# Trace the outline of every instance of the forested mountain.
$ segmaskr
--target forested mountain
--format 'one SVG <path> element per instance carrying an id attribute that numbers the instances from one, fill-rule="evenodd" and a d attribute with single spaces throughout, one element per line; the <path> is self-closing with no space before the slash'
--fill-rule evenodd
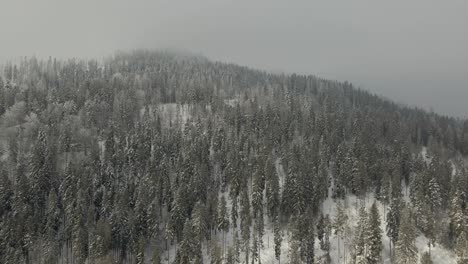
<path id="1" fill-rule="evenodd" d="M 273 74 L 235 65 L 209 61 L 203 57 L 168 52 L 136 51 L 131 53 L 120 52 L 102 61 L 66 60 L 26 58 L 3 66 L 0 84 L 0 263 L 346 263 L 468 263 L 468 173 L 465 168 L 468 151 L 468 122 L 400 105 L 354 87 L 351 83 L 326 80 L 314 76 Z M 445 262 L 441 262 L 437 252 L 449 252 Z"/>

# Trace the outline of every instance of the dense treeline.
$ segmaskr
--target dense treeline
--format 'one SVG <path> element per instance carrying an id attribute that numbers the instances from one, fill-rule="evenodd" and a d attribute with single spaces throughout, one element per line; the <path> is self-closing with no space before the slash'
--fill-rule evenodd
<path id="1" fill-rule="evenodd" d="M 176 263 L 259 263 L 266 226 L 274 226 L 275 256 L 280 260 L 283 231 L 288 231 L 289 263 L 330 262 L 330 236 L 345 237 L 347 216 L 342 200 L 351 194 L 363 201 L 372 193 L 388 212 L 380 212 L 375 203 L 369 210 L 360 205 L 358 224 L 349 254 L 343 253 L 350 263 L 382 263 L 382 237 L 385 233 L 391 241 L 396 263 L 412 263 L 418 256 L 413 247 L 416 233 L 421 231 L 430 241 L 454 250 L 463 264 L 468 258 L 468 177 L 462 154 L 468 154 L 468 122 L 398 105 L 345 83 L 325 80 L 312 76 L 271 74 L 229 64 L 211 62 L 204 58 L 165 52 L 136 51 L 131 53 L 118 53 L 102 62 L 25 58 L 17 64 L 5 64 L 0 82 L 1 148 L 0 177 L 0 263 L 110 263 L 115 262 L 144 263 L 150 259 L 155 263 L 169 261 L 165 256 L 172 247 L 177 254 L 170 259 Z M 331 197 L 338 202 L 336 217 L 323 214 L 322 203 Z M 429 146 L 431 159 L 418 155 L 422 146 Z M 380 230 L 381 221 L 385 221 L 386 230 Z M 314 244 L 317 237 L 321 245 Z M 422 258 L 431 261 L 429 255 Z"/>

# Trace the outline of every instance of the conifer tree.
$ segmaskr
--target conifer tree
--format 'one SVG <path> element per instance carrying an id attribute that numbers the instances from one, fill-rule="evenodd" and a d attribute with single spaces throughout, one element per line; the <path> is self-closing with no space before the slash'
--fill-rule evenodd
<path id="1" fill-rule="evenodd" d="M 343 240 L 344 236 L 345 227 L 348 219 L 348 217 L 345 211 L 345 209 L 341 201 L 342 200 L 338 200 L 336 207 L 337 206 L 336 210 L 337 210 L 335 218 L 333 224 L 334 232 L 338 237 L 338 252 L 339 258 L 342 258 L 340 247 L 340 240 Z M 343 249 L 344 251 L 344 246 Z"/>
<path id="2" fill-rule="evenodd" d="M 303 227 L 303 231 L 304 233 L 302 238 L 302 242 L 301 249 L 303 257 L 305 263 L 309 264 L 313 264 L 315 260 L 315 248 L 314 250 L 315 242 L 315 230 L 313 221 L 311 221 L 312 217 L 310 213 L 302 216 L 301 226 Z"/>
<path id="3" fill-rule="evenodd" d="M 223 242 L 222 240 L 223 245 L 222 249 L 224 255 L 226 241 L 225 240 L 226 232 L 228 232 L 229 228 L 229 222 L 226 199 L 223 195 L 218 206 L 218 210 L 217 229 L 222 232 L 223 232 Z"/>
<path id="4" fill-rule="evenodd" d="M 274 242 L 275 246 L 274 247 L 275 253 L 275 257 L 278 261 L 278 263 L 280 263 L 281 251 L 281 246 L 283 238 L 283 236 L 281 228 L 278 217 L 276 217 L 274 224 Z"/>
<path id="5" fill-rule="evenodd" d="M 417 249 L 415 245 L 416 233 L 415 224 L 413 218 L 409 209 L 403 208 L 401 216 L 401 223 L 398 230 L 398 239 L 395 246 L 396 255 L 396 264 L 405 264 L 416 263 L 418 259 L 418 253 Z"/>
<path id="6" fill-rule="evenodd" d="M 302 263 L 301 256 L 300 248 L 301 244 L 301 235 L 300 222 L 295 216 L 290 220 L 289 227 L 289 234 L 290 232 L 289 241 L 289 263 L 292 264 L 298 264 Z"/>
<path id="7" fill-rule="evenodd" d="M 243 243 L 244 249 L 245 259 L 245 263 L 249 263 L 249 259 L 250 239 L 250 228 L 252 220 L 251 218 L 249 196 L 248 198 L 247 188 L 244 188 L 242 192 L 241 199 L 241 210 L 240 214 L 241 220 L 240 226 L 241 230 L 241 235 Z"/>
<path id="8" fill-rule="evenodd" d="M 357 264 L 361 264 L 366 263 L 367 258 L 366 257 L 366 249 L 367 251 L 366 244 L 366 239 L 368 224 L 368 215 L 366 210 L 364 206 L 362 206 L 359 211 L 359 218 L 358 223 L 356 228 L 356 232 L 354 240 L 353 258 L 355 263 Z"/>
<path id="9" fill-rule="evenodd" d="M 272 160 L 269 157 L 265 163 L 266 190 L 266 196 L 268 212 L 270 218 L 272 218 L 278 213 L 280 204 L 279 183 L 279 179 L 277 174 Z"/>
<path id="10" fill-rule="evenodd" d="M 368 264 L 377 264 L 382 262 L 381 252 L 383 247 L 382 244 L 382 231 L 380 227 L 381 222 L 380 221 L 380 215 L 376 203 L 374 202 L 370 210 L 368 217 L 367 227 L 366 234 L 366 258 Z"/>
<path id="11" fill-rule="evenodd" d="M 203 241 L 206 237 L 208 229 L 207 225 L 206 212 L 205 206 L 199 202 L 197 202 L 193 210 L 193 222 L 194 232 L 196 236 L 199 241 Z"/>
<path id="12" fill-rule="evenodd" d="M 386 229 L 387 235 L 390 239 L 390 249 L 392 244 L 395 245 L 395 244 L 398 239 L 398 232 L 400 224 L 400 203 L 401 203 L 399 199 L 398 198 L 394 198 L 391 203 L 390 206 L 389 212 L 387 214 L 387 222 Z"/>

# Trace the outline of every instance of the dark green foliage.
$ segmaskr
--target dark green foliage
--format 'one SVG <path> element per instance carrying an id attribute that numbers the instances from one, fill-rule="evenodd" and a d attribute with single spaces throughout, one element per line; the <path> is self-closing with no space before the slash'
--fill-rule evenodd
<path id="1" fill-rule="evenodd" d="M 383 248 L 382 241 L 382 231 L 380 227 L 381 221 L 379 212 L 376 203 L 374 202 L 368 214 L 367 227 L 365 238 L 366 244 L 366 255 L 367 263 L 372 264 L 377 264 L 382 262 L 381 252 Z"/>

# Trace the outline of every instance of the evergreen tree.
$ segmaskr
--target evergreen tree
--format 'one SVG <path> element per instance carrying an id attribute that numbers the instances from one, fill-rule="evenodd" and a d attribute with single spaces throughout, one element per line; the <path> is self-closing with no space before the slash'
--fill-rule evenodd
<path id="1" fill-rule="evenodd" d="M 274 224 L 274 242 L 275 246 L 274 247 L 275 253 L 275 257 L 278 261 L 278 263 L 280 263 L 281 251 L 281 246 L 283 238 L 283 236 L 281 228 L 278 217 L 276 217 Z"/>
<path id="2" fill-rule="evenodd" d="M 301 226 L 303 226 L 303 232 L 304 232 L 302 240 L 301 251 L 305 263 L 309 264 L 313 264 L 315 261 L 315 254 L 314 250 L 315 242 L 315 230 L 313 221 L 311 221 L 312 217 L 311 214 L 306 214 L 302 216 Z"/>
<path id="3" fill-rule="evenodd" d="M 193 226 L 191 221 L 187 219 L 184 225 L 183 236 L 179 249 L 180 261 L 179 263 L 184 264 L 189 264 L 193 260 L 201 257 L 201 247 L 200 240 L 197 239 L 196 235 L 193 230 Z"/>
<path id="4" fill-rule="evenodd" d="M 366 234 L 366 258 L 368 264 L 377 264 L 382 262 L 381 253 L 383 248 L 382 243 L 382 231 L 380 227 L 381 222 L 380 221 L 380 215 L 376 203 L 374 202 L 370 210 L 368 217 L 367 227 Z"/>
<path id="5" fill-rule="evenodd" d="M 247 188 L 244 188 L 242 192 L 241 201 L 241 211 L 240 213 L 241 221 L 240 225 L 242 241 L 243 241 L 245 258 L 245 263 L 249 263 L 249 259 L 250 239 L 250 228 L 252 220 L 251 218 L 250 209 L 250 205 L 249 198 L 247 192 Z"/>
<path id="6" fill-rule="evenodd" d="M 266 195 L 267 205 L 269 216 L 272 218 L 278 213 L 280 204 L 279 183 L 279 178 L 277 174 L 272 160 L 269 157 L 265 163 L 266 190 Z"/>
<path id="7" fill-rule="evenodd" d="M 205 206 L 199 202 L 197 202 L 193 210 L 192 220 L 193 224 L 194 232 L 197 238 L 201 241 L 203 241 L 207 234 L 208 229 L 206 215 L 207 214 Z"/>
<path id="8" fill-rule="evenodd" d="M 391 242 L 394 246 L 398 238 L 399 233 L 398 232 L 400 224 L 400 202 L 401 204 L 400 199 L 396 198 L 392 200 L 389 211 L 387 214 L 387 223 L 386 227 L 387 235 L 390 239 Z"/>
<path id="9" fill-rule="evenodd" d="M 345 211 L 345 209 L 341 201 L 339 199 L 336 206 L 337 206 L 336 210 L 337 210 L 335 218 L 333 224 L 334 232 L 338 237 L 338 250 L 339 258 L 343 258 L 342 257 L 340 250 L 340 240 L 343 240 L 344 236 L 345 227 L 348 219 L 348 217 Z M 343 245 L 343 250 L 345 249 Z"/>
<path id="10" fill-rule="evenodd" d="M 366 210 L 364 206 L 362 206 L 359 211 L 359 218 L 358 223 L 356 228 L 356 232 L 354 242 L 354 250 L 353 254 L 354 262 L 357 264 L 361 264 L 366 263 L 367 259 L 366 249 L 366 243 L 367 243 L 366 239 L 368 224 L 368 215 Z"/>
<path id="11" fill-rule="evenodd" d="M 416 263 L 418 259 L 418 253 L 417 249 L 415 245 L 416 233 L 415 224 L 409 209 L 403 208 L 401 216 L 401 223 L 398 230 L 398 240 L 395 246 L 396 256 L 396 264 L 405 264 Z"/>
<path id="12" fill-rule="evenodd" d="M 302 263 L 301 256 L 300 248 L 301 244 L 301 235 L 302 237 L 300 226 L 300 221 L 295 217 L 294 217 L 290 220 L 289 229 L 289 234 L 290 232 L 289 241 L 289 263 L 292 264 L 298 264 Z"/>
<path id="13" fill-rule="evenodd" d="M 223 253 L 224 255 L 225 243 L 225 236 L 229 229 L 229 221 L 227 209 L 227 205 L 226 200 L 224 196 L 222 196 L 220 202 L 218 206 L 218 210 L 217 229 L 222 232 L 223 232 L 223 242 L 222 240 L 223 245 L 222 250 L 223 248 Z"/>
<path id="14" fill-rule="evenodd" d="M 52 169 L 51 154 L 49 148 L 47 137 L 46 133 L 42 130 L 40 130 L 37 137 L 33 150 L 30 163 L 31 173 L 30 172 L 31 184 L 31 190 L 36 198 L 36 210 L 38 210 L 41 215 L 42 211 L 45 207 L 46 200 L 46 196 L 49 192 L 52 182 Z"/>

